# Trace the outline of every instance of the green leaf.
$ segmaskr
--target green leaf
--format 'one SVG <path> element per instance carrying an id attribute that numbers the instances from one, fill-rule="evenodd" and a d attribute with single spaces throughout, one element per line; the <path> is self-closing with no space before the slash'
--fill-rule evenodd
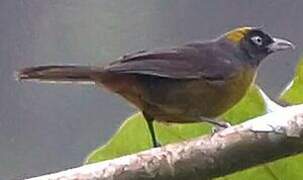
<path id="1" fill-rule="evenodd" d="M 217 179 L 232 180 L 240 180 L 244 179 L 249 180 L 259 179 L 264 180 L 262 179 L 269 180 L 301 180 L 303 176 L 303 171 L 302 173 L 303 165 L 303 155 L 299 155 L 295 156 L 286 158 L 270 163 L 256 167 L 240 172 L 227 176 L 223 178 L 219 178 Z M 284 91 L 280 94 L 280 100 L 281 100 L 289 104 L 303 104 L 303 58 L 301 58 L 297 67 L 294 78 Z"/>
<path id="2" fill-rule="evenodd" d="M 303 165 L 303 155 L 299 155 L 287 158 L 276 161 L 263 166 L 258 167 L 228 176 L 227 175 L 228 179 L 240 179 L 245 176 L 249 178 L 245 178 L 247 179 L 255 179 L 254 176 L 255 174 L 257 176 L 262 174 L 271 175 L 271 177 L 267 177 L 262 179 L 269 179 L 278 180 L 276 179 L 287 180 L 289 179 L 294 180 L 301 180 L 303 176 L 303 171 L 302 173 Z M 303 104 L 303 59 L 302 57 L 297 66 L 295 74 L 293 80 L 289 84 L 286 89 L 282 92 L 280 96 L 280 100 L 289 104 Z M 251 178 L 248 177 L 251 173 Z"/>
<path id="3" fill-rule="evenodd" d="M 152 147 L 151 141 L 145 121 L 141 113 L 136 113 L 136 114 L 127 119 L 122 125 L 112 138 L 104 145 L 90 153 L 86 159 L 86 163 L 90 163 L 97 162 L 118 157 L 129 154 L 135 153 Z M 197 137 L 210 132 L 211 126 L 206 123 L 172 124 L 174 123 L 155 123 L 156 131 L 157 136 L 161 144 L 166 144 L 181 141 L 192 138 Z M 226 119 L 233 124 L 235 124 L 260 115 L 265 113 L 265 104 L 259 91 L 256 86 L 252 86 L 245 97 L 234 107 L 223 116 L 225 120 Z"/>
<path id="4" fill-rule="evenodd" d="M 127 119 L 118 130 L 114 136 L 104 145 L 90 153 L 86 159 L 85 163 L 92 163 L 114 158 L 134 153 L 151 148 L 152 146 L 150 137 L 148 129 L 144 119 L 141 113 L 136 113 Z M 208 132 L 210 126 L 200 123 L 196 123 L 180 125 L 181 124 L 174 124 L 156 123 L 155 126 L 157 135 L 161 143 L 165 144 L 187 139 L 192 137 L 196 137 L 204 133 Z"/>
<path id="5" fill-rule="evenodd" d="M 92 163 L 106 160 L 130 154 L 150 148 L 151 146 L 150 138 L 147 129 L 146 124 L 143 120 L 141 113 L 136 113 L 127 119 L 121 126 L 118 130 L 105 145 L 104 145 L 90 153 L 86 159 L 85 163 Z"/>
<path id="6" fill-rule="evenodd" d="M 293 79 L 287 87 L 281 94 L 280 99 L 283 101 L 288 103 L 289 104 L 302 104 L 303 102 L 303 59 L 302 57 L 297 66 L 295 74 Z"/>
<path id="7" fill-rule="evenodd" d="M 298 156 L 294 156 L 275 161 L 276 162 L 269 163 L 255 167 L 251 168 L 247 170 L 235 173 L 221 178 L 217 178 L 216 180 L 243 180 L 241 179 L 250 180 L 301 180 L 303 176 L 302 172 L 303 164 L 303 156 L 301 155 L 296 155 Z"/>
<path id="8" fill-rule="evenodd" d="M 270 168 L 269 170 L 267 165 L 263 165 L 261 166 L 260 166 L 248 169 L 248 170 L 238 172 L 224 177 L 218 178 L 215 179 L 218 180 L 244 180 L 242 179 L 249 180 L 279 180 L 279 178 L 275 178 L 275 175 L 272 175 L 271 170 Z"/>
<path id="9" fill-rule="evenodd" d="M 238 124 L 246 120 L 262 115 L 266 113 L 266 105 L 260 92 L 260 88 L 256 86 L 252 86 L 243 99 L 223 116 L 226 119 L 233 124 Z"/>
<path id="10" fill-rule="evenodd" d="M 106 144 L 95 150 L 86 158 L 86 163 L 92 163 L 114 158 L 148 149 L 152 146 L 146 124 L 141 113 L 137 113 L 127 119 L 118 130 Z M 244 179 L 249 180 L 278 180 L 301 180 L 303 175 L 301 171 L 303 168 L 303 155 L 293 157 L 287 158 L 263 165 L 255 167 L 223 177 L 216 179 L 221 180 L 240 180 Z M 266 106 L 258 88 L 259 87 L 253 86 L 242 100 L 222 117 L 225 119 L 234 124 L 239 123 L 248 119 L 264 114 L 266 111 Z M 180 124 L 156 123 L 156 132 L 161 143 L 164 144 L 180 141 L 203 135 L 210 132 L 210 127 L 208 124 L 204 123 Z"/>

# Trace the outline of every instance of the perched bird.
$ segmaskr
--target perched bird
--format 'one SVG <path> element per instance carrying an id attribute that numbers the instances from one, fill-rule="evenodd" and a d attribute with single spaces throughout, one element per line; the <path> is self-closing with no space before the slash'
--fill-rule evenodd
<path id="1" fill-rule="evenodd" d="M 226 124 L 217 120 L 217 118 L 240 101 L 254 81 L 258 67 L 261 62 L 265 57 L 274 52 L 294 48 L 294 46 L 291 42 L 281 39 L 275 38 L 264 32 L 260 28 L 248 27 L 241 27 L 235 29 L 209 41 L 199 41 L 186 44 L 177 47 L 158 49 L 147 51 L 141 51 L 123 56 L 116 61 L 102 67 L 92 66 L 79 66 L 69 65 L 47 66 L 38 66 L 21 69 L 18 73 L 19 80 L 34 80 L 50 82 L 90 82 L 104 87 L 115 93 L 119 94 L 142 111 L 147 123 L 151 136 L 154 148 L 159 145 L 156 138 L 153 125 L 153 121 L 182 123 L 199 122 L 207 122 L 224 127 L 226 127 Z"/>

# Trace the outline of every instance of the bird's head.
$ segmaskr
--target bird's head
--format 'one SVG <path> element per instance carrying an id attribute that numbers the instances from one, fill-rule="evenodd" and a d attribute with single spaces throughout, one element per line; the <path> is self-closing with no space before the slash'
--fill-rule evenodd
<path id="1" fill-rule="evenodd" d="M 256 62 L 252 62 L 253 64 L 257 64 L 268 55 L 274 52 L 279 51 L 290 49 L 294 49 L 295 48 L 294 44 L 286 40 L 278 38 L 273 37 L 267 33 L 266 33 L 260 29 L 262 28 L 250 27 L 240 27 L 226 33 L 220 38 L 222 38 L 226 41 L 227 41 L 233 44 L 237 47 L 244 53 L 253 60 L 257 61 Z"/>

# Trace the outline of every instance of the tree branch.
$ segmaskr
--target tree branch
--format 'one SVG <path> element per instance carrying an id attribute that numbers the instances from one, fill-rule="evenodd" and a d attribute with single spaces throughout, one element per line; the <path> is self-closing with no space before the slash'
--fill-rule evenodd
<path id="1" fill-rule="evenodd" d="M 245 122 L 239 125 L 234 126 L 221 131 L 213 135 L 209 135 L 186 141 L 148 150 L 135 154 L 126 156 L 119 158 L 64 171 L 57 173 L 29 179 L 32 180 L 93 180 L 123 180 L 172 179 L 176 180 L 183 179 L 199 180 L 222 176 L 263 163 L 270 162 L 277 159 L 297 154 L 303 151 L 303 105 L 298 105 L 285 108 Z"/>

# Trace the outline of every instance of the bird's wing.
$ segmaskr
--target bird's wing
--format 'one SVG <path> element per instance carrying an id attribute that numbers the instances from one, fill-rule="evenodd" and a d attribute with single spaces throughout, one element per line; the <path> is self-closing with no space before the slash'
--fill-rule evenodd
<path id="1" fill-rule="evenodd" d="M 109 65 L 105 67 L 106 70 L 117 73 L 128 74 L 138 74 L 149 75 L 168 78 L 179 79 L 199 79 L 203 78 L 209 80 L 223 80 L 232 76 L 235 71 L 236 66 L 235 66 L 234 62 L 215 52 L 215 48 L 211 48 L 202 46 L 198 48 L 193 46 L 183 46 L 178 48 L 165 49 L 161 49 L 152 51 L 142 51 L 135 53 L 123 56 L 118 61 L 114 62 Z"/>

